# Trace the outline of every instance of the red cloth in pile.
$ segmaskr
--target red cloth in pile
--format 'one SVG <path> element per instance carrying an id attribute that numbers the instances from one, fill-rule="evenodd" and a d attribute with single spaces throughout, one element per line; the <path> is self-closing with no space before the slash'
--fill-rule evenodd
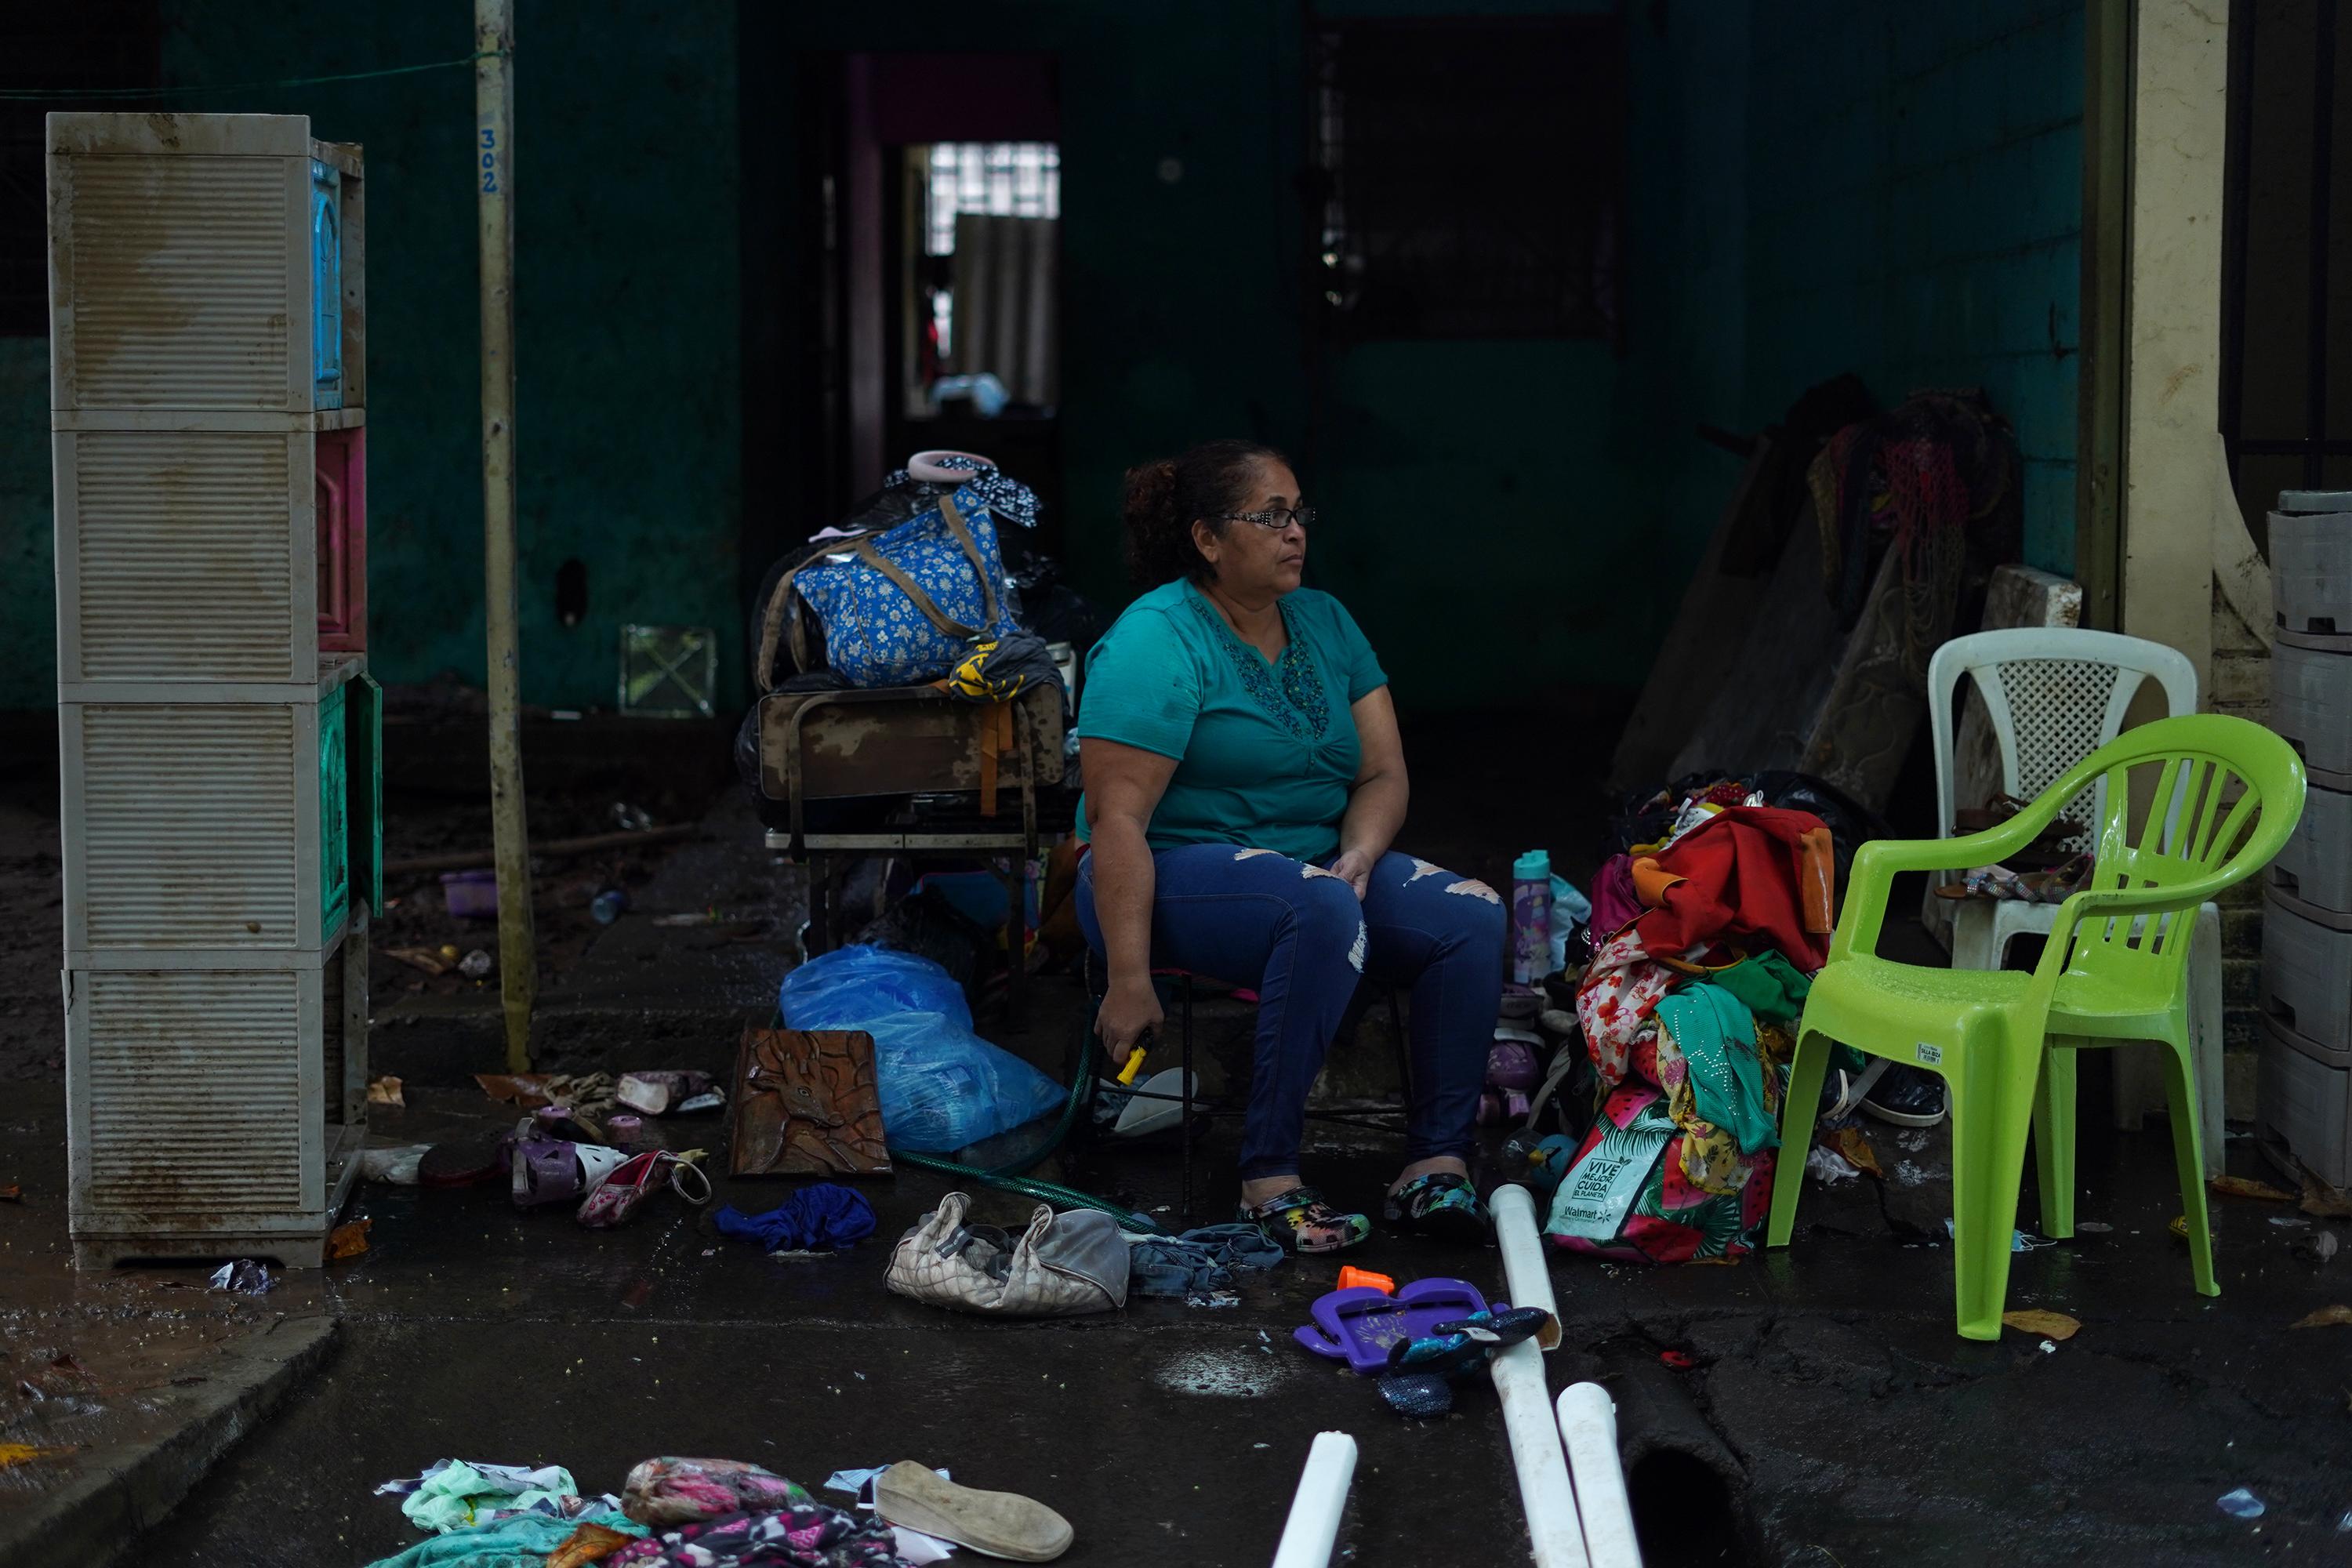
<path id="1" fill-rule="evenodd" d="M 1677 956 L 1702 942 L 1720 937 L 1756 939 L 1778 949 L 1803 973 L 1816 973 L 1826 962 L 1831 905 L 1829 830 L 1810 813 L 1766 807 L 1736 807 L 1725 810 L 1653 857 L 1659 869 L 1680 879 L 1665 890 L 1664 903 L 1633 922 L 1645 952 L 1653 956 Z"/>

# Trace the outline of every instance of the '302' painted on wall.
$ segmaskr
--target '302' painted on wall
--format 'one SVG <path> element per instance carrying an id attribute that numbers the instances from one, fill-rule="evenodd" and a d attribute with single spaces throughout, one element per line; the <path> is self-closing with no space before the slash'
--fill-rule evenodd
<path id="1" fill-rule="evenodd" d="M 498 174 L 499 150 L 496 130 L 485 126 L 479 132 L 480 143 L 478 158 L 482 194 L 488 195 L 499 194 L 500 188 Z"/>

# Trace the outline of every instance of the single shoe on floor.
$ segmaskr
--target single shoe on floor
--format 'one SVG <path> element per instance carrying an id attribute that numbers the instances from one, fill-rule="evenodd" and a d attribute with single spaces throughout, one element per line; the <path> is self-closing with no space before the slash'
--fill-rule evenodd
<path id="1" fill-rule="evenodd" d="M 1933 1127 L 1943 1121 L 1948 1110 L 1948 1089 L 1944 1079 L 1907 1064 L 1891 1063 L 1874 1085 L 1870 1086 L 1861 1102 L 1861 1110 L 1881 1121 L 1899 1126 L 1917 1128 Z"/>
<path id="2" fill-rule="evenodd" d="M 959 1485 L 918 1462 L 899 1462 L 889 1467 L 876 1481 L 875 1506 L 884 1522 L 946 1540 L 987 1556 L 1019 1562 L 1049 1562 L 1062 1555 L 1073 1542 L 1074 1529 L 1057 1512 L 1033 1500 L 1014 1493 L 982 1490 Z"/>

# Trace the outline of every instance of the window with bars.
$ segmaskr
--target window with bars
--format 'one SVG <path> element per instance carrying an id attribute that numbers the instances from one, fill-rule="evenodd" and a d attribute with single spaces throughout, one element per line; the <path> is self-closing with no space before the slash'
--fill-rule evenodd
<path id="1" fill-rule="evenodd" d="M 160 34 L 155 0 L 75 0 L 70 4 L 0 5 L 0 91 L 51 91 L 82 88 L 134 88 L 160 86 Z M 45 336 L 47 329 L 47 274 L 45 120 L 49 111 L 144 106 L 87 100 L 0 100 L 0 336 Z"/>
<path id="2" fill-rule="evenodd" d="M 1608 17 L 1529 20 L 1365 21 L 1319 26 L 1311 37 L 1310 163 L 1323 188 L 1315 287 L 1335 334 L 1354 338 L 1614 337 L 1616 329 L 1616 231 L 1621 186 L 1623 107 L 1622 33 Z"/>
<path id="3" fill-rule="evenodd" d="M 1058 146 L 1049 143 L 935 143 L 929 149 L 929 178 L 927 253 L 934 257 L 952 255 L 955 246 L 955 220 L 959 214 L 1058 218 L 1060 208 Z"/>

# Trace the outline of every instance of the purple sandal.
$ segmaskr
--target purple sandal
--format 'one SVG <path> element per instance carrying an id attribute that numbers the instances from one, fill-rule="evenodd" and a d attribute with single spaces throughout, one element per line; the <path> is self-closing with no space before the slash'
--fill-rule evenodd
<path id="1" fill-rule="evenodd" d="M 1387 1370 L 1393 1345 L 1433 1336 L 1440 1324 L 1490 1310 L 1478 1288 L 1460 1279 L 1430 1278 L 1411 1281 L 1393 1295 L 1370 1287 L 1353 1287 L 1330 1292 L 1318 1299 L 1309 1309 L 1314 1322 L 1294 1330 L 1296 1341 L 1317 1355 L 1345 1362 L 1360 1374 Z"/>

